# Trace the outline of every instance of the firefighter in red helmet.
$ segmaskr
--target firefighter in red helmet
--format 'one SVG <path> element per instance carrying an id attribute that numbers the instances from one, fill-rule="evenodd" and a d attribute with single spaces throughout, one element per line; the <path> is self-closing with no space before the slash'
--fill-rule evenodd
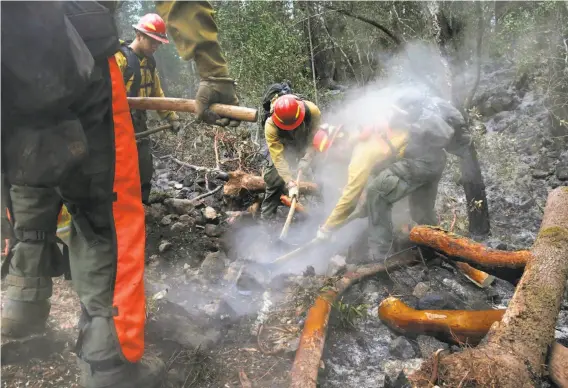
<path id="1" fill-rule="evenodd" d="M 288 94 L 275 98 L 272 105 L 270 118 L 265 122 L 265 136 L 270 156 L 269 166 L 262 172 L 266 185 L 265 196 L 261 208 L 261 219 L 265 221 L 273 219 L 280 204 L 280 195 L 287 191 L 290 198 L 298 195 L 298 183 L 292 173 L 292 168 L 303 170 L 307 169 L 315 152 L 311 145 L 314 137 L 320 125 L 321 113 L 318 107 L 310 101 L 301 99 L 295 95 Z"/>

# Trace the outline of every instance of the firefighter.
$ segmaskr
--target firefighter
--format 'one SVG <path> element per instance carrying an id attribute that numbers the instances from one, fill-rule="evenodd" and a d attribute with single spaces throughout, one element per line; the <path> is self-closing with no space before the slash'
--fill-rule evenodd
<path id="1" fill-rule="evenodd" d="M 353 212 L 368 216 L 369 230 L 369 261 L 380 261 L 395 251 L 391 214 L 393 205 L 404 197 L 409 197 L 410 213 L 413 221 L 419 224 L 436 225 L 435 208 L 438 184 L 446 163 L 445 148 L 460 156 L 469 140 L 462 136 L 458 146 L 453 125 L 458 127 L 466 125 L 462 115 L 454 107 L 439 99 L 419 96 L 403 100 L 392 108 L 390 118 L 377 125 L 365 126 L 351 134 L 336 147 L 343 147 L 343 152 L 351 155 L 348 170 L 348 181 L 335 207 L 325 222 L 317 231 L 317 239 L 328 240 L 334 230 L 341 226 Z M 331 145 L 330 136 L 325 130 L 320 130 L 314 138 L 313 148 L 325 153 Z"/>
<path id="2" fill-rule="evenodd" d="M 122 43 L 120 49 L 115 55 L 117 63 L 123 75 L 128 97 L 165 97 L 164 93 L 161 87 L 160 79 L 155 60 L 153 55 L 161 44 L 169 43 L 166 34 L 166 26 L 162 18 L 153 12 L 143 16 L 134 27 L 136 35 L 134 41 Z M 151 188 L 151 181 L 154 170 L 150 140 L 148 136 L 137 141 L 139 169 L 141 181 L 142 203 L 148 204 Z M 147 130 L 147 115 L 146 110 L 131 110 L 132 120 L 136 134 Z M 174 133 L 178 132 L 180 128 L 179 116 L 174 111 L 158 111 L 159 118 L 168 120 Z"/>
<path id="3" fill-rule="evenodd" d="M 6 271 L 1 330 L 3 336 L 20 337 L 43 331 L 49 314 L 53 278 L 62 274 L 58 264 L 62 254 L 56 244 L 57 218 L 63 202 L 73 217 L 68 242 L 73 285 L 81 302 L 81 316 L 76 349 L 83 387 L 157 387 L 162 383 L 165 364 L 156 357 L 144 357 L 145 298 L 143 277 L 144 267 L 145 226 L 135 139 L 123 78 L 114 55 L 120 47 L 112 13 L 104 6 L 113 2 L 69 1 L 65 2 L 5 2 L 1 3 L 2 31 L 2 204 L 6 205 L 15 243 L 2 263 L 2 269 Z M 198 91 L 198 118 L 209 123 L 235 126 L 239 123 L 216 115 L 207 108 L 214 103 L 237 104 L 235 84 L 230 78 L 217 41 L 217 30 L 211 6 L 205 2 L 163 2 L 158 5 L 185 61 L 194 58 L 203 80 Z"/>
<path id="4" fill-rule="evenodd" d="M 310 145 L 321 121 L 321 113 L 317 106 L 310 101 L 303 100 L 293 94 L 286 94 L 275 99 L 270 115 L 265 124 L 265 137 L 270 156 L 270 162 L 263 172 L 263 177 L 266 184 L 265 195 L 261 207 L 261 220 L 268 221 L 274 218 L 280 202 L 280 195 L 287 191 L 290 198 L 298 195 L 298 185 L 291 171 L 292 166 L 304 171 L 308 168 L 316 151 Z"/>

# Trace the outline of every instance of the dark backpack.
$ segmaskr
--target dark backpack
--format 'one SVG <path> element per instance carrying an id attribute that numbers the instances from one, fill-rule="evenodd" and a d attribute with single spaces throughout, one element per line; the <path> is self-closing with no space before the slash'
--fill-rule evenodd
<path id="1" fill-rule="evenodd" d="M 130 41 L 122 41 L 119 49 L 126 58 L 127 60 L 127 65 L 123 73 L 123 77 L 125 85 L 134 74 L 134 77 L 130 89 L 127 93 L 128 97 L 137 97 L 141 86 L 141 75 L 140 62 L 138 57 L 134 51 L 128 45 L 133 41 L 129 40 Z M 153 56 L 147 58 L 149 69 L 153 75 L 156 67 L 156 62 Z"/>
<path id="2" fill-rule="evenodd" d="M 271 115 L 271 105 L 273 98 L 281 96 L 287 94 L 292 94 L 292 89 L 290 84 L 288 81 L 284 81 L 281 83 L 276 83 L 269 86 L 264 95 L 261 103 L 262 107 L 261 118 L 261 129 L 263 128 L 267 120 Z"/>

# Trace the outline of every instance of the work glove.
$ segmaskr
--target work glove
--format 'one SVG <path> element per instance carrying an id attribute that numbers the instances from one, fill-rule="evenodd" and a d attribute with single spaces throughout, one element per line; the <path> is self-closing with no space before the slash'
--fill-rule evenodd
<path id="1" fill-rule="evenodd" d="M 316 237 L 319 240 L 323 242 L 323 241 L 327 241 L 331 240 L 332 234 L 332 232 L 324 226 L 323 226 L 318 229 Z"/>
<path id="2" fill-rule="evenodd" d="M 211 77 L 201 81 L 196 96 L 196 111 L 198 120 L 214 125 L 236 127 L 240 125 L 240 121 L 234 120 L 227 118 L 222 118 L 217 114 L 210 110 L 209 106 L 215 103 L 231 105 L 238 105 L 239 101 L 236 95 L 235 86 L 235 81 L 229 78 L 221 77 L 217 78 Z"/>
<path id="3" fill-rule="evenodd" d="M 299 188 L 296 183 L 297 182 L 291 181 L 287 183 L 288 195 L 290 198 L 291 199 L 295 198 L 293 197 L 299 198 Z"/>
<path id="4" fill-rule="evenodd" d="M 172 120 L 170 121 L 171 127 L 172 125 L 171 131 L 175 133 L 178 133 L 181 127 L 181 124 L 179 120 Z"/>

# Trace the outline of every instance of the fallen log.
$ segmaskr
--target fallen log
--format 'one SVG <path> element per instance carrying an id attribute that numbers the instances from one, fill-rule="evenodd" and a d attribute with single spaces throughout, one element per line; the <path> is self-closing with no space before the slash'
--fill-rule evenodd
<path id="1" fill-rule="evenodd" d="M 299 345 L 290 374 L 291 381 L 290 388 L 315 388 L 317 383 L 317 377 L 324 345 L 332 302 L 351 286 L 368 277 L 391 270 L 397 267 L 410 265 L 418 261 L 409 250 L 397 257 L 388 258 L 384 264 L 374 264 L 360 267 L 354 271 L 347 273 L 335 284 L 334 288 L 323 291 L 317 298 L 313 306 L 309 309 L 301 336 Z"/>
<path id="2" fill-rule="evenodd" d="M 242 195 L 247 192 L 250 193 L 262 193 L 265 189 L 265 183 L 263 177 L 255 175 L 249 174 L 241 170 L 228 172 L 229 179 L 224 188 L 224 195 L 232 197 L 237 197 Z M 315 183 L 307 182 L 300 182 L 300 193 L 317 193 L 318 187 Z"/>
<path id="3" fill-rule="evenodd" d="M 494 280 L 496 277 L 473 267 L 466 263 L 460 262 L 455 262 L 455 265 L 462 274 L 476 285 L 481 288 L 487 288 Z"/>
<path id="4" fill-rule="evenodd" d="M 281 195 L 280 198 L 281 203 L 288 207 L 291 207 L 292 203 L 292 201 L 289 196 L 285 195 Z M 295 210 L 302 213 L 306 212 L 306 210 L 304 206 L 297 202 L 295 204 Z"/>
<path id="5" fill-rule="evenodd" d="M 398 298 L 388 297 L 379 305 L 378 314 L 380 319 L 393 330 L 404 335 L 413 334 L 411 335 L 421 334 L 433 336 L 447 343 L 476 345 L 483 339 L 494 322 L 500 321 L 504 314 L 505 309 L 472 311 L 462 310 L 417 310 L 410 307 Z"/>
<path id="6" fill-rule="evenodd" d="M 490 268 L 495 267 L 518 269 L 523 269 L 531 257 L 531 252 L 527 250 L 511 251 L 505 251 L 492 249 L 467 238 L 446 231 L 440 228 L 431 226 L 415 226 L 410 233 L 410 240 L 417 244 L 427 246 L 439 251 L 443 252 L 449 256 L 458 258 L 470 264 L 475 264 Z"/>
<path id="7" fill-rule="evenodd" d="M 438 364 L 439 371 L 438 386 L 512 387 L 534 387 L 545 371 L 545 360 L 548 349 L 554 342 L 555 327 L 568 276 L 568 196 L 568 187 L 560 187 L 550 192 L 545 209 L 540 231 L 531 250 L 532 258 L 527 264 L 521 279 L 501 321 L 492 326 L 483 345 L 446 356 L 442 356 Z M 433 360 L 426 360 L 418 371 L 409 376 L 410 383 L 417 387 L 428 387 Z"/>

